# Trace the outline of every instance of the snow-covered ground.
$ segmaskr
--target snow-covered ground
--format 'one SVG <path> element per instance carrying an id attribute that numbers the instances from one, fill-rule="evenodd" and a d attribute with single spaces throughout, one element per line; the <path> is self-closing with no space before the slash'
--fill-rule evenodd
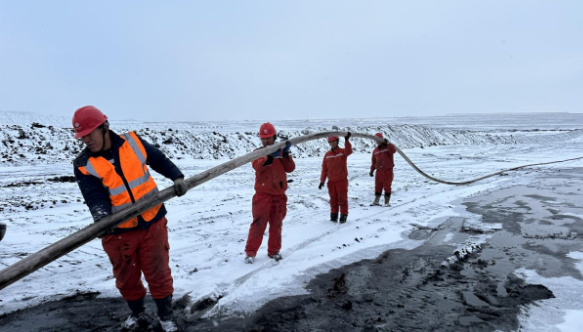
<path id="1" fill-rule="evenodd" d="M 251 198 L 253 194 L 254 173 L 250 165 L 243 166 L 190 191 L 186 196 L 167 202 L 171 262 L 176 299 L 188 293 L 194 301 L 211 296 L 222 300 L 206 315 L 247 313 L 276 297 L 305 293 L 304 285 L 317 274 L 366 258 L 373 258 L 390 248 L 414 248 L 424 242 L 409 239 L 407 235 L 422 226 L 435 227 L 450 217 L 476 218 L 461 203 L 463 199 L 506 188 L 530 184 L 532 168 L 511 172 L 467 186 L 450 186 L 431 182 L 418 174 L 397 155 L 391 208 L 369 207 L 373 197 L 373 179 L 368 174 L 372 142 L 355 142 L 357 152 L 349 157 L 349 218 L 345 225 L 330 223 L 327 191 L 317 189 L 325 142 L 310 143 L 292 149 L 298 156 L 288 192 L 288 212 L 284 221 L 282 261 L 275 263 L 266 256 L 266 237 L 254 265 L 244 264 L 244 247 L 251 218 Z M 365 119 L 342 120 L 342 125 L 324 120 L 289 121 L 274 124 L 292 137 L 334 126 L 367 133 L 383 130 L 423 170 L 434 177 L 451 181 L 462 181 L 516 166 L 583 157 L 583 114 L 560 115 L 558 120 L 549 114 L 537 115 L 531 114 L 518 123 L 509 122 L 517 117 L 472 116 L 463 121 L 452 115 L 450 127 L 444 117 L 411 120 Z M 4 268 L 91 223 L 91 218 L 75 182 L 62 182 L 60 177 L 72 175 L 71 152 L 76 142 L 66 136 L 70 132 L 59 118 L 53 121 L 52 128 L 31 127 L 25 117 L 9 125 L 1 115 L 0 133 L 5 141 L 0 150 L 3 155 L 0 165 L 1 214 L 9 229 L 0 245 L 0 268 Z M 95 240 L 0 291 L 0 315 L 79 292 L 99 291 L 102 297 L 117 297 L 110 265 L 99 240 Z M 119 123 L 119 128 L 141 128 L 141 134 L 148 140 L 160 144 L 187 176 L 192 176 L 251 150 L 260 143 L 254 134 L 260 122 L 185 125 L 168 123 L 144 124 L 129 121 Z M 524 277 L 551 288 L 557 299 L 542 301 L 522 315 L 521 324 L 534 330 L 574 331 L 574 327 L 583 325 L 583 297 L 562 297 L 560 290 L 580 294 L 581 280 L 563 278 L 559 281 L 542 277 L 529 270 L 523 270 Z M 583 159 L 539 167 L 548 169 L 583 167 Z M 47 155 L 30 148 L 37 143 L 53 145 L 52 158 L 36 158 Z M 168 187 L 171 182 L 155 174 L 159 187 Z M 489 232 L 471 238 L 476 243 L 487 241 Z M 214 139 L 222 143 L 215 145 L 217 154 L 207 147 Z M 581 262 L 583 258 L 581 252 L 573 252 L 570 257 Z M 172 127 L 172 143 L 162 142 Z M 34 135 L 43 135 L 44 141 L 35 142 Z M 583 275 L 583 262 L 576 266 Z M 569 301 L 570 305 L 562 308 L 563 301 Z M 553 315 L 538 315 L 542 313 L 552 311 Z M 476 222 L 472 227 L 485 227 Z M 26 138 L 17 138 L 23 131 Z"/>

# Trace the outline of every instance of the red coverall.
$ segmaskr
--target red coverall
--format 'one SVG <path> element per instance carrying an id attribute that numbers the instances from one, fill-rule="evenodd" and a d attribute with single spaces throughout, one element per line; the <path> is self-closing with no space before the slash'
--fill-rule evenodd
<path id="1" fill-rule="evenodd" d="M 268 223 L 270 224 L 268 243 L 268 255 L 272 255 L 278 253 L 281 248 L 281 241 L 282 223 L 287 211 L 286 205 L 287 199 L 285 192 L 287 188 L 287 177 L 286 173 L 291 173 L 296 167 L 291 155 L 287 157 L 281 157 L 274 158 L 272 163 L 264 166 L 264 163 L 268 160 L 267 156 L 254 160 L 252 165 L 256 172 L 256 178 L 254 188 L 256 192 L 252 201 L 252 209 L 253 221 L 250 228 L 245 249 L 246 255 L 255 257 L 262 242 L 263 236 Z"/>
<path id="2" fill-rule="evenodd" d="M 372 154 L 372 162 L 370 170 L 372 171 L 376 170 L 375 181 L 375 195 L 381 195 L 384 188 L 385 195 L 391 194 L 391 187 L 394 175 L 393 172 L 394 164 L 394 160 L 393 156 L 396 151 L 396 147 L 390 143 L 386 145 L 384 144 L 379 147 L 375 148 Z"/>
<path id="3" fill-rule="evenodd" d="M 106 236 L 102 240 L 103 246 L 108 255 L 113 266 L 113 273 L 116 279 L 116 285 L 124 299 L 133 301 L 143 299 L 146 294 L 146 290 L 141 281 L 142 270 L 149 286 L 151 294 L 154 299 L 161 299 L 173 293 L 173 281 L 169 264 L 169 248 L 167 225 L 167 219 L 163 217 L 150 227 L 143 231 L 128 232 L 117 235 Z"/>
<path id="4" fill-rule="evenodd" d="M 329 191 L 330 201 L 331 213 L 338 213 L 339 205 L 341 214 L 348 215 L 348 182 L 347 157 L 353 152 L 350 141 L 345 141 L 345 148 L 337 148 L 333 150 L 329 150 L 325 155 L 323 159 L 321 176 L 320 181 L 322 184 L 328 178 L 327 186 Z"/>

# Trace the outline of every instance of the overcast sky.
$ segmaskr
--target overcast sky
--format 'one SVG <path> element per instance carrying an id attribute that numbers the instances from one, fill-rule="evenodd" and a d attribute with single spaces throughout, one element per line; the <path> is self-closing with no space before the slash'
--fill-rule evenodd
<path id="1" fill-rule="evenodd" d="M 430 115 L 481 112 L 583 112 L 583 1 L 502 0 L 498 1 L 391 1 L 387 0 L 221 1 L 18 1 L 0 0 L 0 110 L 25 111 L 69 116 L 78 107 L 93 103 L 114 119 L 194 121 L 199 120 L 251 119 L 264 120 Z"/>

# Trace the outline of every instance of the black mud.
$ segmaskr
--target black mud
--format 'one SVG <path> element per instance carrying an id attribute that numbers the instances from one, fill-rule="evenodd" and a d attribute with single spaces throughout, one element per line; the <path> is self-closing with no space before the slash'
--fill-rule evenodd
<path id="1" fill-rule="evenodd" d="M 567 170 L 551 170 L 537 177 L 532 185 L 512 187 L 467 200 L 464 204 L 474 216 L 474 223 L 464 218 L 451 218 L 435 228 L 419 227 L 408 235 L 411 239 L 425 240 L 425 244 L 412 250 L 389 250 L 375 260 L 363 261 L 317 276 L 307 287 L 310 291 L 309 295 L 275 299 L 268 303 L 253 315 L 244 319 L 221 319 L 192 321 L 185 327 L 185 331 L 496 331 L 515 331 L 521 329 L 518 317 L 525 305 L 555 297 L 544 285 L 528 284 L 514 273 L 519 267 L 533 270 L 543 277 L 569 276 L 583 281 L 581 273 L 575 266 L 576 261 L 566 255 L 572 251 L 583 251 L 583 220 L 576 215 L 583 215 L 583 208 L 578 198 L 583 187 L 583 169 Z M 478 244 L 475 240 L 485 236 L 489 237 L 485 243 Z"/>
<path id="2" fill-rule="evenodd" d="M 488 272 L 487 266 L 496 263 L 483 261 L 478 254 L 472 255 L 447 267 L 440 266 L 455 250 L 453 246 L 427 244 L 413 250 L 390 250 L 374 260 L 362 261 L 317 277 L 309 285 L 310 295 L 276 299 L 267 304 L 255 314 L 247 319 L 199 321 L 198 325 L 186 327 L 185 331 L 492 331 L 497 330 L 506 331 L 515 330 L 519 325 L 517 317 L 521 306 L 539 300 L 552 298 L 553 294 L 543 286 L 526 284 L 510 270 L 503 280 Z"/>
<path id="3" fill-rule="evenodd" d="M 0 331 L 5 332 L 19 331 L 26 332 L 52 332 L 111 331 L 121 331 L 120 326 L 129 315 L 129 310 L 125 301 L 121 298 L 99 298 L 99 292 L 87 293 L 78 293 L 54 302 L 49 302 L 30 308 L 25 309 L 6 315 L 0 315 Z M 146 310 L 150 322 L 142 323 L 140 331 L 148 331 L 155 332 L 162 331 L 158 322 L 154 302 L 149 296 L 146 300 Z M 182 311 L 181 301 L 176 301 L 175 310 Z"/>
<path id="4" fill-rule="evenodd" d="M 213 306 L 214 301 L 201 301 L 192 312 L 186 309 L 187 299 L 175 301 L 175 310 L 181 331 L 455 331 L 508 331 L 521 330 L 518 315 L 526 305 L 554 297 L 553 293 L 542 285 L 528 284 L 515 272 L 519 267 L 533 270 L 545 277 L 571 276 L 581 281 L 583 277 L 567 254 L 571 251 L 583 251 L 583 220 L 575 216 L 583 214 L 583 209 L 577 198 L 580 194 L 577 188 L 583 188 L 583 170 L 575 170 L 547 173 L 537 177 L 532 186 L 513 187 L 470 199 L 463 204 L 480 221 L 476 224 L 462 217 L 450 218 L 434 229 L 419 227 L 409 235 L 411 239 L 424 240 L 424 244 L 412 250 L 397 249 L 388 251 L 373 260 L 361 261 L 318 276 L 310 282 L 308 295 L 279 298 L 268 303 L 255 313 L 245 318 L 216 317 L 202 320 L 200 313 Z M 121 299 L 102 299 L 93 294 L 80 294 L 60 301 L 48 303 L 0 317 L 0 331 L 116 331 L 129 312 Z M 150 298 L 148 303 L 153 322 L 155 309 Z M 486 243 L 478 243 L 477 238 L 488 236 Z M 548 183 L 563 183 L 558 189 Z M 158 327 L 150 326 L 142 330 L 153 331 Z"/>

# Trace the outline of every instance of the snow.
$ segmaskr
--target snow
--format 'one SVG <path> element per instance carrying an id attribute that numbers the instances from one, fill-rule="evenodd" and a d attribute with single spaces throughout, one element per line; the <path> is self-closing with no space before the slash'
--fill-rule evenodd
<path id="1" fill-rule="evenodd" d="M 424 148 L 435 146 L 471 145 L 482 147 L 474 158 L 480 158 L 479 153 L 492 149 L 498 150 L 503 145 L 510 147 L 520 144 L 538 144 L 563 143 L 576 144 L 583 140 L 583 114 L 561 113 L 557 115 L 545 113 L 536 117 L 537 122 L 533 124 L 532 115 L 505 115 L 493 120 L 488 117 L 462 116 L 415 118 L 352 119 L 299 121 L 284 121 L 276 123 L 280 138 L 293 137 L 315 132 L 332 130 L 353 131 L 371 134 L 381 132 L 402 149 Z M 166 153 L 172 159 L 218 159 L 232 158 L 255 149 L 260 145 L 255 132 L 263 121 L 169 123 L 165 122 L 139 122 L 132 120 L 111 120 L 111 129 L 120 132 L 133 130 Z M 57 161 L 70 162 L 82 149 L 80 141 L 73 138 L 71 124 L 60 117 L 51 120 L 39 115 L 38 119 L 48 121 L 41 124 L 34 113 L 0 112 L 0 158 L 2 164 L 23 165 L 51 164 Z M 325 140 L 302 143 L 295 148 L 295 157 L 319 157 L 329 149 Z M 355 138 L 352 140 L 354 152 L 368 153 L 374 146 L 372 141 Z M 434 156 L 434 158 L 451 158 L 460 157 L 455 150 L 450 156 Z M 504 123 L 514 123 L 510 128 Z"/>
<path id="2" fill-rule="evenodd" d="M 481 230 L 484 234 L 473 237 L 473 243 L 479 244 L 488 238 L 488 231 L 501 226 L 483 224 L 461 204 L 463 199 L 506 188 L 529 184 L 529 175 L 536 167 L 507 173 L 467 186 L 450 186 L 429 181 L 411 168 L 397 155 L 391 207 L 372 207 L 374 181 L 368 174 L 373 143 L 358 139 L 353 143 L 356 152 L 348 158 L 349 174 L 349 221 L 342 225 L 330 222 L 327 190 L 317 190 L 322 157 L 327 148 L 324 140 L 292 148 L 296 161 L 296 170 L 289 175 L 288 210 L 283 227 L 283 260 L 275 262 L 266 256 L 266 236 L 254 265 L 245 264 L 243 251 L 251 218 L 251 198 L 253 194 L 254 173 L 250 165 L 246 165 L 191 190 L 184 196 L 167 202 L 171 265 L 176 299 L 188 293 L 194 301 L 210 296 L 223 296 L 218 305 L 206 315 L 248 313 L 275 297 L 306 293 L 305 284 L 317 274 L 363 259 L 370 259 L 391 248 L 414 248 L 423 242 L 408 239 L 408 234 L 419 227 L 436 227 L 450 217 L 465 217 L 465 226 Z M 292 137 L 342 124 L 339 128 L 371 133 L 383 130 L 422 170 L 435 177 L 450 181 L 462 181 L 516 166 L 582 157 L 580 143 L 583 138 L 583 114 L 561 114 L 558 119 L 547 114 L 522 118 L 529 120 L 514 124 L 499 116 L 495 121 L 489 116 L 459 116 L 428 118 L 400 118 L 402 122 L 389 125 L 387 119 L 320 120 L 276 122 L 276 127 Z M 8 115 L 0 112 L 0 137 L 5 143 L 0 145 L 0 178 L 2 219 L 8 226 L 6 236 L 0 244 L 0 269 L 5 267 L 90 224 L 92 220 L 75 182 L 48 181 L 55 177 L 72 176 L 72 160 L 80 145 L 72 139 L 63 119 L 42 119 L 54 127 L 33 128 L 27 116 Z M 260 144 L 254 132 L 262 121 L 207 123 L 144 123 L 129 121 L 111 122 L 114 130 L 141 128 L 140 134 L 148 141 L 159 144 L 188 177 L 192 176 L 251 150 Z M 97 238 L 87 244 L 0 291 L 0 314 L 71 295 L 77 291 L 99 291 L 102 297 L 118 296 L 111 273 L 111 266 Z M 573 331 L 582 324 L 583 299 L 583 282 L 569 277 L 546 279 L 529 270 L 518 271 L 529 282 L 545 284 L 557 297 L 528 307 L 520 320 L 525 331 Z M 583 159 L 579 160 L 539 167 L 583 167 Z M 170 186 L 172 182 L 153 172 L 160 189 Z M 583 272 L 583 253 L 573 252 L 570 257 L 580 261 L 576 266 Z M 17 139 L 21 130 L 28 138 Z M 173 143 L 163 144 L 170 136 Z M 36 150 L 45 146 L 45 154 Z"/>
<path id="3" fill-rule="evenodd" d="M 543 278 L 534 271 L 522 269 L 516 273 L 530 283 L 543 284 L 553 292 L 555 298 L 542 301 L 536 305 L 530 305 L 525 310 L 524 314 L 520 318 L 522 327 L 524 331 L 541 332 L 555 332 L 580 331 L 582 325 L 581 314 L 583 311 L 583 304 L 581 300 L 583 297 L 583 282 L 579 280 L 569 277 L 551 278 Z"/>
<path id="4" fill-rule="evenodd" d="M 556 326 L 560 331 L 567 332 L 578 332 L 581 330 L 581 326 L 583 326 L 583 310 L 566 310 L 564 320 L 566 321 Z"/>
<path id="5" fill-rule="evenodd" d="M 556 328 L 563 332 L 576 332 L 581 330 L 581 326 L 583 326 L 583 306 L 579 306 L 579 310 L 575 310 L 571 309 L 564 310 L 563 322 L 557 325 Z M 575 265 L 579 271 L 583 274 L 583 252 L 570 252 L 567 256 L 579 261 Z M 576 286 L 581 286 L 579 281 Z"/>

